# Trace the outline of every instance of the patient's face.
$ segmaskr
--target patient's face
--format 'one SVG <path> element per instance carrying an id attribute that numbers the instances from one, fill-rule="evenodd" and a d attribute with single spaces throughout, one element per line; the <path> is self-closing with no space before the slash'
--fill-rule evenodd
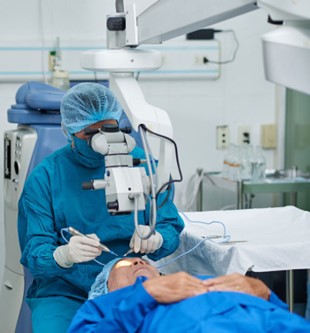
<path id="1" fill-rule="evenodd" d="M 138 276 L 144 276 L 150 278 L 158 277 L 159 273 L 156 268 L 151 265 L 146 261 L 140 258 L 127 258 L 119 261 L 115 264 L 110 273 L 108 281 L 108 287 L 109 291 L 111 291 L 130 285 L 134 284 Z"/>

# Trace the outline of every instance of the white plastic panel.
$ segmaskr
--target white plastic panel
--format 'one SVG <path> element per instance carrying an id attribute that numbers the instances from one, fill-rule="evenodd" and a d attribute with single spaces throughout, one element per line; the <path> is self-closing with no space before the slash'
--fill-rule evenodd
<path id="1" fill-rule="evenodd" d="M 17 225 L 18 203 L 25 181 L 37 136 L 36 132 L 33 129 L 25 127 L 10 131 L 6 131 L 4 135 L 6 139 L 10 141 L 10 165 L 10 176 L 4 179 L 4 217 L 5 223 L 4 227 L 6 248 L 5 253 L 5 266 L 12 271 L 22 275 L 23 271 L 22 265 L 19 263 L 20 255 L 20 251 L 18 239 Z"/>
<path id="2" fill-rule="evenodd" d="M 4 276 L 0 291 L 0 318 L 1 326 L 0 330 L 4 333 L 4 332 L 11 333 L 15 332 L 16 326 L 22 302 L 24 290 L 24 277 L 21 275 L 15 273 L 6 268 L 4 272 Z"/>

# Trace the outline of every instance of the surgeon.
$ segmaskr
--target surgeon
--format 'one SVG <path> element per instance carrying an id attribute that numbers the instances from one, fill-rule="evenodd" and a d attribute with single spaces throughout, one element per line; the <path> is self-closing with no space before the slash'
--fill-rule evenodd
<path id="1" fill-rule="evenodd" d="M 147 254 L 150 259 L 157 260 L 174 252 L 179 245 L 179 235 L 184 226 L 172 201 L 165 192 L 159 195 L 156 230 L 148 240 L 141 240 L 135 232 L 133 214 L 111 216 L 107 210 L 104 190 L 96 191 L 84 191 L 80 185 L 85 181 L 103 178 L 105 171 L 104 156 L 92 150 L 87 141 L 88 137 L 84 130 L 101 128 L 102 124 L 117 124 L 122 112 L 122 108 L 110 90 L 102 85 L 94 83 L 81 83 L 70 89 L 63 98 L 61 105 L 62 126 L 68 137 L 68 144 L 48 157 L 33 170 L 26 183 L 19 202 L 19 213 L 18 217 L 19 239 L 22 253 L 21 263 L 28 268 L 35 279 L 27 292 L 27 301 L 32 313 L 33 333 L 66 332 L 72 318 L 79 307 L 87 298 L 88 292 L 103 264 L 114 258 L 110 253 L 102 252 L 99 246 L 99 240 L 114 252 L 121 256 L 132 247 L 134 256 Z M 147 234 L 149 230 L 148 221 L 149 209 L 139 212 L 139 221 L 142 234 Z M 65 231 L 70 226 L 87 236 L 72 236 Z M 133 156 L 139 158 L 144 157 L 143 151 L 136 147 L 132 152 Z"/>
<path id="2" fill-rule="evenodd" d="M 244 332 L 264 333 L 268 332 L 303 333 L 310 332 L 310 323 L 297 315 L 288 312 L 287 306 L 278 299 L 261 280 L 234 274 L 215 278 L 205 277 L 198 278 L 182 272 L 164 276 L 160 276 L 159 272 L 146 261 L 140 258 L 114 259 L 100 273 L 90 291 L 90 299 L 79 309 L 70 326 L 68 333 L 74 333 L 103 332 L 107 333 L 124 332 L 153 333 L 172 332 L 183 333 L 233 332 L 237 333 Z"/>

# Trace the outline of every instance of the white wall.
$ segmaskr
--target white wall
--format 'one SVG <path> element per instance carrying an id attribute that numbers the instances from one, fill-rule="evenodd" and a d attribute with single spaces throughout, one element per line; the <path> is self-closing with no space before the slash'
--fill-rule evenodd
<path id="1" fill-rule="evenodd" d="M 178 145 L 181 164 L 184 176 L 184 182 L 177 186 L 176 203 L 180 204 L 180 195 L 190 177 L 198 167 L 208 171 L 221 170 L 224 151 L 216 151 L 215 130 L 217 125 L 229 125 L 231 133 L 231 142 L 237 142 L 237 126 L 248 125 L 252 127 L 252 144 L 259 144 L 259 125 L 277 122 L 276 113 L 275 86 L 264 80 L 260 35 L 273 28 L 266 23 L 267 15 L 261 9 L 240 17 L 215 25 L 220 29 L 234 29 L 241 44 L 236 59 L 233 63 L 222 66 L 220 79 L 214 81 L 185 79 L 179 80 L 140 80 L 147 101 L 168 111 L 174 127 L 175 139 Z M 51 45 L 58 35 L 64 41 L 79 45 L 80 41 L 90 40 L 89 44 L 105 43 L 105 15 L 113 10 L 114 1 L 94 0 L 90 1 L 80 0 L 31 0 L 27 1 L 17 0 L 0 1 L 0 28 L 2 32 L 0 40 L 4 45 L 28 45 Z M 4 131 L 15 126 L 6 123 L 6 110 L 14 101 L 15 92 L 21 83 L 6 82 L 0 74 L 0 100 L 1 116 L 0 129 L 2 137 Z M 0 228 L 0 253 L 3 254 L 3 177 L 0 179 L 0 209 L 1 215 Z M 267 167 L 271 168 L 275 166 L 275 151 L 266 151 Z M 225 36 L 226 45 L 229 49 L 229 39 Z M 0 155 L 3 156 L 3 145 L 0 145 Z M 3 162 L 0 166 L 0 172 L 3 176 Z M 3 257 L 0 257 L 0 267 L 2 267 Z M 14 69 L 14 63 L 10 63 L 10 69 Z M 0 54 L 7 51 L 0 48 Z M 79 59 L 70 59 L 76 63 Z M 223 198 L 214 198 L 218 201 Z"/>
<path id="2" fill-rule="evenodd" d="M 215 81 L 201 80 L 186 80 L 154 82 L 142 80 L 141 84 L 148 101 L 168 111 L 174 127 L 175 137 L 179 147 L 180 159 L 185 180 L 182 185 L 177 185 L 176 203 L 180 203 L 180 196 L 189 177 L 195 172 L 196 168 L 201 168 L 207 171 L 221 171 L 223 158 L 225 151 L 216 150 L 216 125 L 229 125 L 232 143 L 237 143 L 237 130 L 239 125 L 250 125 L 252 134 L 252 144 L 260 145 L 260 124 L 277 123 L 275 85 L 264 80 L 260 35 L 273 28 L 266 23 L 266 15 L 261 9 L 247 15 L 229 20 L 214 27 L 221 29 L 234 29 L 240 42 L 240 48 L 236 59 L 233 63 L 222 66 L 222 74 L 220 79 Z M 277 163 L 274 150 L 264 151 L 267 161 L 267 168 L 274 168 Z M 229 200 L 234 200 L 231 196 Z M 219 200 L 215 198 L 214 202 Z"/>

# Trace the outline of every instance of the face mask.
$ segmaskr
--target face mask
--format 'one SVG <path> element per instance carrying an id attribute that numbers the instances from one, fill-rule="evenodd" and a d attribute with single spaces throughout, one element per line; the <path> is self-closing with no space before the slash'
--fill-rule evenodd
<path id="1" fill-rule="evenodd" d="M 72 136 L 72 138 L 74 143 L 74 147 L 72 148 L 75 158 L 83 165 L 90 168 L 96 168 L 102 165 L 103 165 L 104 160 L 104 156 L 94 151 L 88 144 L 87 140 L 85 140 L 75 137 L 77 136 Z"/>

